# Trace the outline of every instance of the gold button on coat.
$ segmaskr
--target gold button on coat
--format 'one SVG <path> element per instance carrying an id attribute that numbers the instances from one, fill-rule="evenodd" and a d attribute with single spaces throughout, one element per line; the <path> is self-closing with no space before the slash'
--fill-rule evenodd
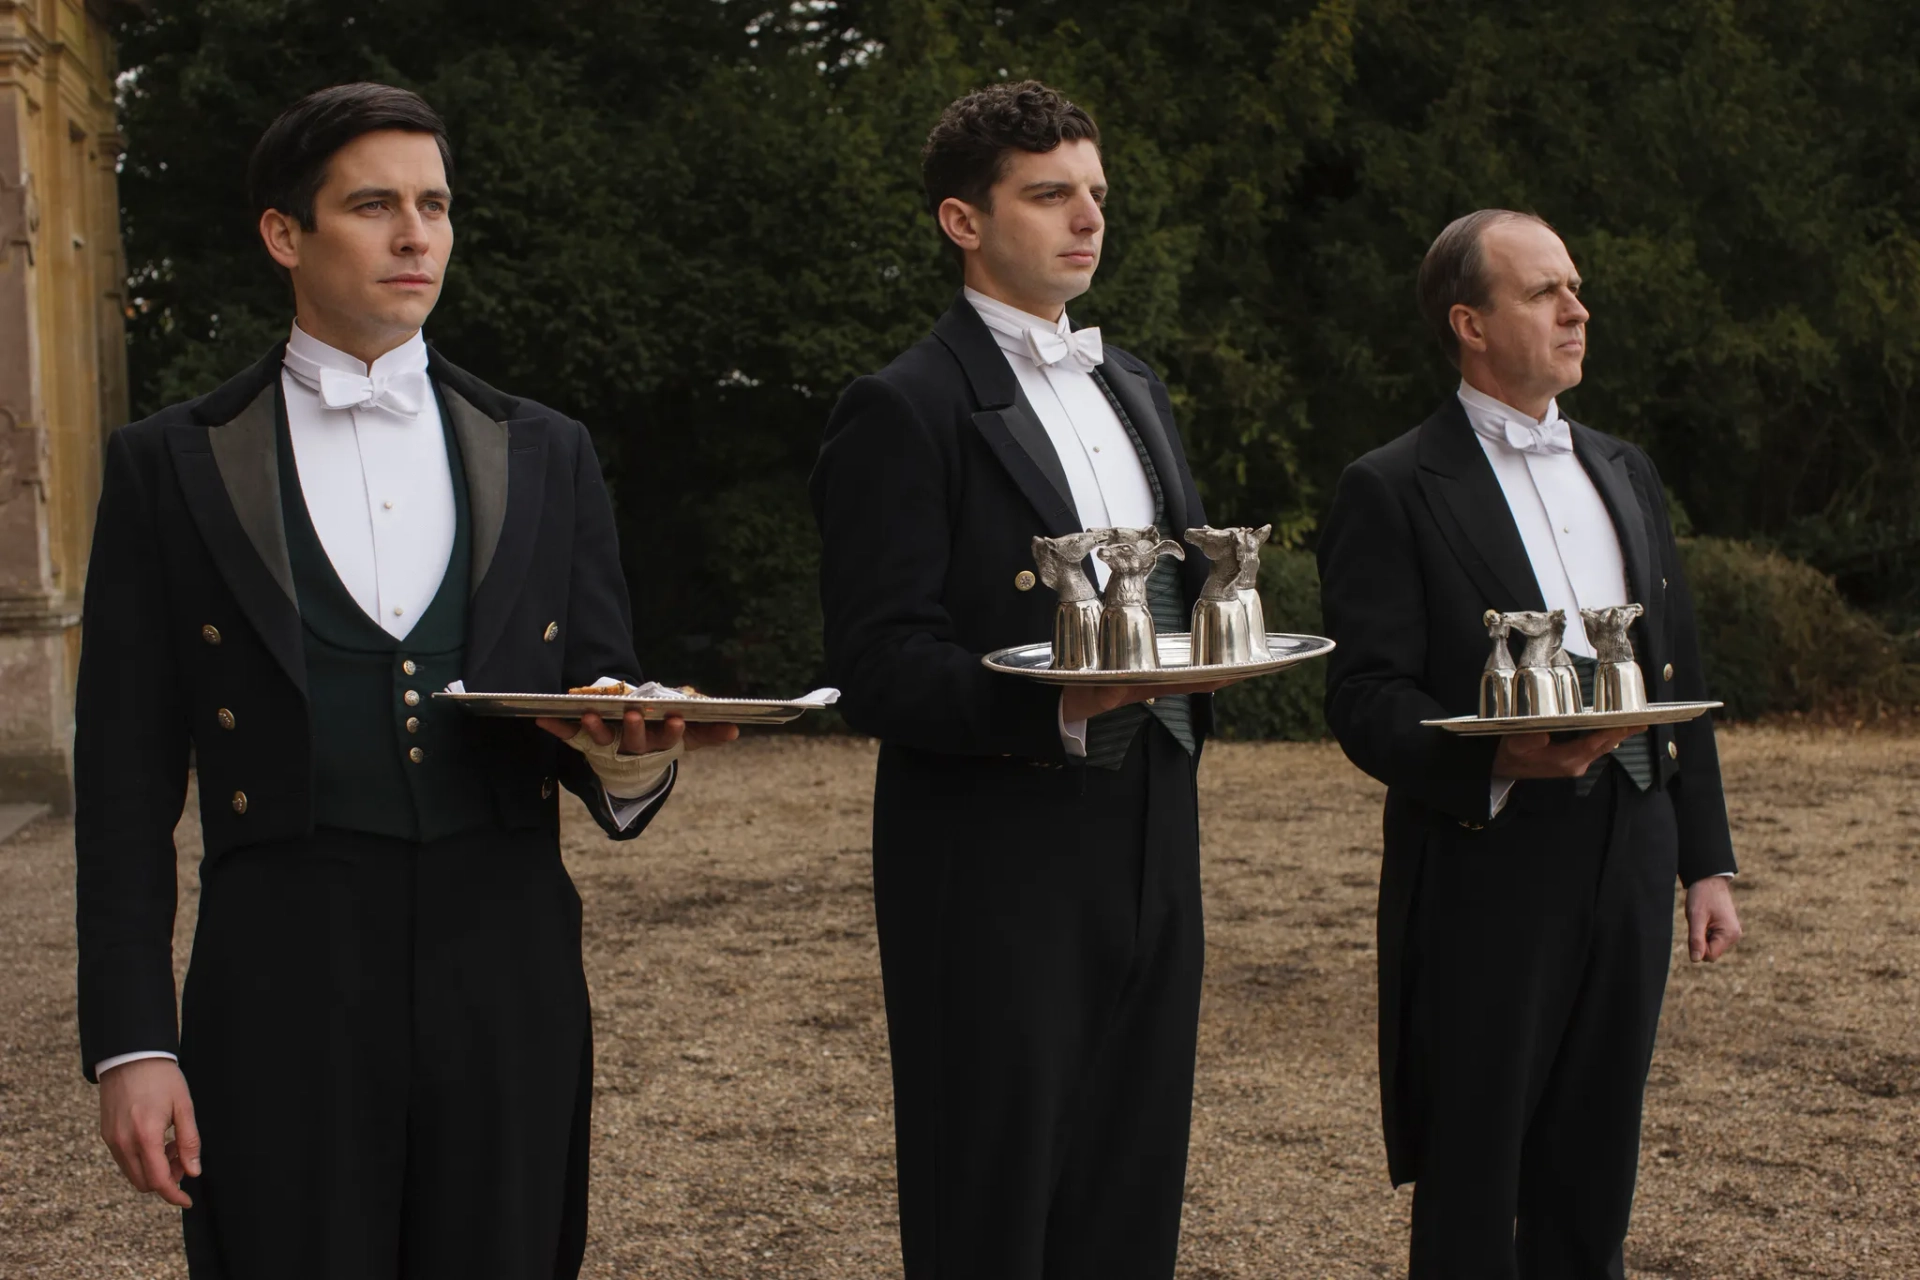
<path id="1" fill-rule="evenodd" d="M 419 732 L 420 720 L 416 717 L 409 717 L 405 724 L 406 731 L 411 734 Z"/>
<path id="2" fill-rule="evenodd" d="M 1667 752 L 1670 758 L 1676 760 L 1678 755 L 1677 743 L 1670 741 L 1667 748 Z"/>
<path id="3" fill-rule="evenodd" d="M 1034 572 L 1023 570 L 1016 575 L 1014 582 L 1017 590 L 1024 592 L 1032 589 L 1036 582 Z"/>
<path id="4" fill-rule="evenodd" d="M 414 661 L 405 659 L 402 663 L 402 670 L 404 674 L 413 675 L 417 673 L 417 667 Z"/>
<path id="5" fill-rule="evenodd" d="M 549 622 L 543 633 L 543 640 L 546 642 L 551 642 L 557 639 L 560 630 L 558 622 Z"/>
<path id="6" fill-rule="evenodd" d="M 220 644 L 222 639 L 220 631 L 211 624 L 205 624 L 201 629 L 202 638 L 207 644 L 216 646 Z"/>
<path id="7" fill-rule="evenodd" d="M 1662 675 L 1665 680 L 1672 681 L 1674 674 L 1674 667 L 1670 662 L 1663 667 Z"/>
<path id="8" fill-rule="evenodd" d="M 232 795 L 231 804 L 233 811 L 237 814 L 246 814 L 248 806 L 248 800 L 246 794 L 242 791 L 237 791 Z"/>
<path id="9" fill-rule="evenodd" d="M 424 758 L 424 751 L 418 747 L 414 747 L 409 750 L 408 755 L 409 760 L 417 764 L 423 762 Z"/>
<path id="10" fill-rule="evenodd" d="M 225 707 L 217 709 L 216 719 L 222 729 L 231 730 L 235 728 L 236 721 L 232 712 Z"/>
<path id="11" fill-rule="evenodd" d="M 409 706 L 417 706 L 420 702 L 420 696 L 418 692 L 414 690 L 406 690 L 403 696 L 404 703 Z"/>

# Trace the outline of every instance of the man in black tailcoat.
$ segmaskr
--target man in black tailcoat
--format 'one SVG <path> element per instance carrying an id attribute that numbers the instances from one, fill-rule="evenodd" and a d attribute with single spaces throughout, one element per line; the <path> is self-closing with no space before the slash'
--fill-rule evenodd
<path id="1" fill-rule="evenodd" d="M 1735 868 L 1711 721 L 1578 735 L 1458 738 L 1421 721 L 1476 712 L 1490 610 L 1566 610 L 1566 648 L 1590 686 L 1594 652 L 1577 610 L 1638 603 L 1645 609 L 1632 634 L 1654 701 L 1706 700 L 1693 611 L 1658 474 L 1642 450 L 1561 417 L 1555 396 L 1580 382 L 1588 317 L 1566 246 L 1537 217 L 1490 209 L 1456 220 L 1436 239 L 1420 271 L 1421 314 L 1461 373 L 1461 387 L 1421 426 L 1346 468 L 1319 544 L 1325 619 L 1337 646 L 1328 672 L 1327 719 L 1351 760 L 1388 786 L 1379 920 L 1381 1085 L 1391 1180 L 1416 1183 L 1410 1263 L 1413 1280 L 1619 1280 L 1636 1172 L 1641 1107 L 1671 950 L 1673 879 L 1685 884 L 1690 956 L 1718 960 L 1741 935 L 1728 882 Z"/>
<path id="2" fill-rule="evenodd" d="M 1051 635 L 1055 596 L 1035 586 L 1033 537 L 1155 524 L 1175 536 L 1205 521 L 1163 384 L 1144 363 L 1068 323 L 1064 305 L 1089 287 L 1102 249 L 1106 187 L 1094 122 L 1053 90 L 1032 82 L 989 88 L 950 105 L 928 140 L 922 163 L 930 210 L 964 262 L 965 289 L 926 337 L 878 373 L 850 385 L 833 412 L 811 487 L 823 543 L 822 584 L 828 664 L 851 726 L 880 738 L 873 834 L 876 909 L 893 1067 L 902 1245 L 909 1279 L 1165 1278 L 1172 1274 L 1182 1200 L 1203 950 L 1194 769 L 1212 715 L 1205 689 L 1169 690 L 1149 705 L 1122 688 L 1061 690 L 987 672 L 982 654 Z M 1168 559 L 1147 587 L 1160 630 L 1179 631 L 1206 572 L 1200 556 L 1183 567 Z"/>
<path id="3" fill-rule="evenodd" d="M 198 1280 L 379 1280 L 401 1276 L 540 1280 L 577 1275 L 584 1245 L 591 1051 L 578 899 L 558 852 L 559 786 L 575 792 L 611 838 L 632 839 L 665 801 L 682 747 L 732 737 L 732 726 L 619 725 L 473 720 L 430 695 L 458 679 L 474 690 L 554 692 L 606 678 L 639 679 L 610 502 L 585 428 L 548 407 L 500 392 L 445 361 L 420 338 L 451 255 L 451 157 L 439 117 L 412 93 L 363 83 L 322 90 L 288 109 L 260 140 L 248 175 L 266 249 L 291 282 L 297 315 L 288 340 L 217 391 L 120 430 L 111 438 L 86 592 L 76 751 L 80 1025 L 84 1072 L 99 1083 L 103 1136 L 132 1185 L 183 1207 L 189 1271 Z M 197 775 L 205 845 L 197 928 L 177 1036 L 171 945 L 176 895 L 174 834 L 191 766 Z"/>

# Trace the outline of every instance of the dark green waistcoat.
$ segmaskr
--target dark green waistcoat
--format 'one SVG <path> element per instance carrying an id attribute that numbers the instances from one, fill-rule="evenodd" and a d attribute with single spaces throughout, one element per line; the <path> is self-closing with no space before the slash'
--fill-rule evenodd
<path id="1" fill-rule="evenodd" d="M 440 407 L 456 510 L 455 539 L 444 577 L 432 602 L 404 639 L 395 639 L 366 614 L 338 576 L 313 526 L 300 485 L 283 406 L 279 424 L 279 474 L 288 548 L 302 623 L 313 752 L 314 825 L 425 842 L 493 823 L 492 805 L 455 707 L 434 701 L 430 695 L 461 676 L 469 594 L 471 532 L 467 488 L 459 447 Z"/>

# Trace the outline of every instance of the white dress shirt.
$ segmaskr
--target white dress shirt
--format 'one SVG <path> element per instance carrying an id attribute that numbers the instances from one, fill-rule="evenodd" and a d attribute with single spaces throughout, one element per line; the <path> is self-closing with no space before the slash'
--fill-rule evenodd
<path id="1" fill-rule="evenodd" d="M 1545 417 L 1537 421 L 1462 382 L 1457 394 L 1495 474 L 1520 533 L 1547 610 L 1564 610 L 1567 621 L 1564 646 L 1572 654 L 1595 657 L 1578 610 L 1623 605 L 1630 602 L 1619 538 L 1604 500 L 1570 446 L 1567 424 L 1560 416 L 1556 401 L 1550 401 Z M 1559 436 L 1567 448 L 1550 452 L 1524 451 L 1509 440 L 1509 426 L 1521 440 L 1534 433 Z"/>
<path id="2" fill-rule="evenodd" d="M 296 467 L 309 517 L 336 574 L 365 613 L 397 640 L 408 635 L 441 587 L 454 543 L 456 515 L 452 478 L 438 402 L 427 375 L 428 352 L 420 332 L 370 366 L 306 334 L 296 322 L 285 352 L 282 382 Z M 623 831 L 662 798 L 676 772 L 669 763 L 656 783 L 636 800 L 605 796 L 616 825 Z M 176 1055 L 162 1051 L 138 1051 L 97 1062 L 96 1076 L 127 1061 Z"/>
<path id="3" fill-rule="evenodd" d="M 963 292 L 992 333 L 1055 450 L 1067 478 L 1070 497 L 1083 528 L 1142 527 L 1152 524 L 1154 508 L 1151 488 L 1135 448 L 1106 395 L 1090 373 L 1065 360 L 1045 365 L 1036 360 L 1026 334 L 1032 328 L 1069 335 L 1072 330 L 1064 310 L 1057 321 L 1044 320 L 969 288 Z M 1096 585 L 1104 588 L 1110 570 L 1095 556 Z"/>
<path id="4" fill-rule="evenodd" d="M 1133 444 L 1107 396 L 1089 372 L 1070 360 L 1041 363 L 1028 330 L 1067 336 L 1073 332 L 1064 309 L 1056 322 L 1032 315 L 967 287 L 964 293 L 994 337 L 1053 446 L 1067 478 L 1072 503 L 1083 528 L 1144 527 L 1155 521 L 1151 486 Z M 1086 720 L 1067 721 L 1062 714 L 1058 724 L 1068 755 L 1085 757 Z M 1104 588 L 1111 571 L 1096 555 L 1094 565 L 1097 587 Z"/>
<path id="5" fill-rule="evenodd" d="M 371 367 L 307 334 L 295 323 L 286 349 L 282 380 L 291 440 L 302 492 L 314 529 L 341 581 L 364 612 L 395 638 L 404 640 L 437 593 L 453 546 L 456 519 L 452 480 L 438 402 L 427 378 L 428 352 L 421 333 L 377 359 Z M 372 390 L 373 402 L 354 404 L 353 398 Z"/>

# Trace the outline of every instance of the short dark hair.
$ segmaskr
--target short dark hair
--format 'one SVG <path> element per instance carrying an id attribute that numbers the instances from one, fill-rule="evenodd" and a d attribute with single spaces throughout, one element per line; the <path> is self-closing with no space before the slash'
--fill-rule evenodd
<path id="1" fill-rule="evenodd" d="M 991 188 L 1003 176 L 1014 148 L 1036 154 L 1050 152 L 1066 141 L 1085 139 L 1099 146 L 1099 130 L 1087 112 L 1050 87 L 1036 80 L 991 85 L 954 101 L 945 110 L 929 135 L 922 154 L 922 175 L 929 208 L 937 220 L 940 205 L 949 197 L 991 211 Z"/>
<path id="2" fill-rule="evenodd" d="M 1458 368 L 1460 357 L 1459 343 L 1450 321 L 1451 310 L 1456 304 L 1485 309 L 1490 301 L 1490 283 L 1487 279 L 1482 241 L 1487 229 L 1507 221 L 1531 221 L 1553 231 L 1552 225 L 1533 213 L 1494 208 L 1475 211 L 1450 222 L 1433 241 L 1418 271 L 1416 290 L 1420 314 L 1450 362 Z"/>
<path id="3" fill-rule="evenodd" d="M 310 94 L 286 109 L 263 133 L 252 154 L 248 171 L 248 194 L 256 216 L 272 208 L 296 220 L 308 231 L 315 230 L 315 200 L 326 179 L 328 161 L 356 138 L 371 132 L 394 130 L 432 135 L 438 146 L 449 184 L 453 181 L 454 161 L 443 120 L 428 103 L 410 91 L 376 83 L 362 82 L 332 86 Z"/>

